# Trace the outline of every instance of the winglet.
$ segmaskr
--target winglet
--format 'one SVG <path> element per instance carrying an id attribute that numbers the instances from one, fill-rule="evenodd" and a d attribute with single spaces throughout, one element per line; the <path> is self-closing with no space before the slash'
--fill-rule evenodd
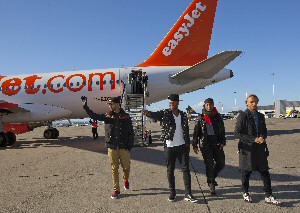
<path id="1" fill-rule="evenodd" d="M 194 0 L 189 6 L 173 27 L 148 59 L 136 67 L 159 66 L 192 66 L 199 62 L 203 61 L 207 58 L 212 34 L 212 31 L 217 4 L 217 0 Z"/>

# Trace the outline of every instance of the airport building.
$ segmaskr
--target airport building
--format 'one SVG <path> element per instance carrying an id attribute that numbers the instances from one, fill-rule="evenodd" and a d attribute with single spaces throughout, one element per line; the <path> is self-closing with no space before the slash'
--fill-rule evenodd
<path id="1" fill-rule="evenodd" d="M 300 111 L 300 101 L 291 101 L 281 100 L 277 100 L 275 103 L 275 117 L 278 118 L 282 116 L 284 116 L 288 114 L 293 110 Z"/>
<path id="2" fill-rule="evenodd" d="M 275 103 L 275 105 L 259 106 L 258 107 L 258 111 L 265 115 L 266 118 L 276 117 L 274 118 L 287 117 L 292 116 L 293 118 L 296 114 L 296 117 L 299 117 L 300 107 L 300 101 L 291 101 L 281 100 L 277 100 Z"/>
<path id="3" fill-rule="evenodd" d="M 265 115 L 266 118 L 269 118 L 274 117 L 275 111 L 275 106 L 273 105 L 268 105 L 266 106 L 258 106 L 258 110 L 257 108 L 258 112 L 259 112 Z"/>

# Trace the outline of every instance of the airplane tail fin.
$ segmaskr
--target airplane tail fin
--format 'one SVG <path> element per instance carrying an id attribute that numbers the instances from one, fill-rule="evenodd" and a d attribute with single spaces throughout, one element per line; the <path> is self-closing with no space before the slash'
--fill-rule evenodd
<path id="1" fill-rule="evenodd" d="M 161 66 L 191 66 L 203 60 L 207 59 L 215 16 L 217 4 L 217 0 L 193 0 L 193 1 L 159 45 L 149 58 L 136 67 Z"/>
<path id="2" fill-rule="evenodd" d="M 188 104 L 188 107 L 186 109 L 188 114 L 195 114 L 196 113 L 194 109 L 190 106 Z"/>

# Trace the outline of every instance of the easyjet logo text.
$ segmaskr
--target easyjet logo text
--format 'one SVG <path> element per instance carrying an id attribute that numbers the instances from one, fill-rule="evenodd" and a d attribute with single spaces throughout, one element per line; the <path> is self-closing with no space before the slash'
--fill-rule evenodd
<path id="1" fill-rule="evenodd" d="M 199 1 L 197 4 L 196 2 L 196 7 L 189 15 L 188 13 L 184 16 L 184 20 L 186 20 L 177 31 L 171 40 L 169 40 L 168 44 L 162 51 L 165 56 L 169 56 L 171 55 L 173 50 L 178 46 L 180 41 L 185 37 L 188 37 L 190 34 L 190 28 L 194 25 L 195 21 L 196 18 L 197 20 L 200 16 L 202 12 L 206 10 L 206 5 L 202 5 L 201 1 L 200 3 Z"/>
<path id="2" fill-rule="evenodd" d="M 1 86 L 1 90 L 4 95 L 10 96 L 17 95 L 22 89 L 22 84 L 24 87 L 25 93 L 30 94 L 36 94 L 41 92 L 45 95 L 48 91 L 52 93 L 60 93 L 64 91 L 64 90 L 68 90 L 73 92 L 77 92 L 82 90 L 83 88 L 87 86 L 89 92 L 93 90 L 92 84 L 99 85 L 99 90 L 103 90 L 106 82 L 104 78 L 106 75 L 110 75 L 110 79 L 111 90 L 116 89 L 116 76 L 114 72 L 106 72 L 104 73 L 90 73 L 87 78 L 84 74 L 79 73 L 68 76 L 62 74 L 54 76 L 48 79 L 46 83 L 42 84 L 43 77 L 38 75 L 34 75 L 28 76 L 22 79 L 17 77 L 13 78 L 6 79 L 6 76 L 0 76 L 0 81 L 4 80 Z"/>

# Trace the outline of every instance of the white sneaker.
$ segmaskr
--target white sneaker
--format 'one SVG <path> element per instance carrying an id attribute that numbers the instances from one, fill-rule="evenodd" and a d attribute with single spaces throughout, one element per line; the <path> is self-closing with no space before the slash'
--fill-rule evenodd
<path id="1" fill-rule="evenodd" d="M 244 193 L 243 196 L 244 201 L 250 203 L 252 203 L 252 199 L 249 194 L 250 193 Z"/>
<path id="2" fill-rule="evenodd" d="M 276 205 L 280 205 L 281 203 L 282 202 L 276 199 L 271 195 L 272 196 L 266 197 L 265 196 L 265 201 L 266 203 Z"/>

